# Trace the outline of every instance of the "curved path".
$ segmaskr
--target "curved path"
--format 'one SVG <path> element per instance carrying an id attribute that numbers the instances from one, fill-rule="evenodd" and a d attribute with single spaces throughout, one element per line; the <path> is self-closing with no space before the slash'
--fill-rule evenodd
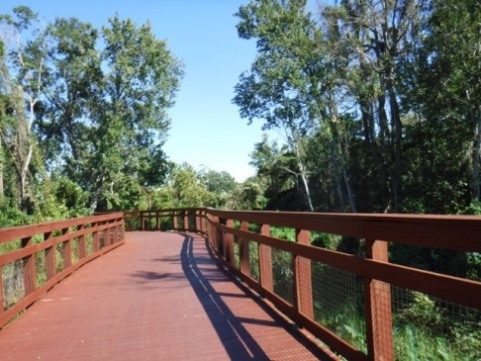
<path id="1" fill-rule="evenodd" d="M 0 360 L 56 360 L 223 360 L 306 360 L 327 359 L 322 352 L 279 316 L 265 307 L 236 281 L 223 271 L 209 254 L 204 238 L 193 234 L 154 232 L 131 232 L 126 235 L 126 244 L 83 267 L 54 288 L 15 321 L 0 332 Z"/>

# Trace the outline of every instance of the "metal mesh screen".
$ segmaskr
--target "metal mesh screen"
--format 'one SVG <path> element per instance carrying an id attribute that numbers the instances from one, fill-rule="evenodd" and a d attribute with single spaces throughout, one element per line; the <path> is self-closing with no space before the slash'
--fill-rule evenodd
<path id="1" fill-rule="evenodd" d="M 240 249 L 239 245 L 238 238 L 237 236 L 234 236 L 234 240 L 233 244 L 234 248 L 233 252 L 234 254 L 234 261 L 233 266 L 237 269 L 239 269 L 240 265 Z"/>
<path id="2" fill-rule="evenodd" d="M 71 254 L 72 264 L 74 264 L 78 262 L 80 258 L 79 245 L 79 239 L 77 238 L 75 238 L 71 240 Z"/>
<path id="3" fill-rule="evenodd" d="M 64 243 L 61 243 L 56 245 L 56 272 L 58 273 L 64 270 L 64 266 L 63 251 Z"/>
<path id="4" fill-rule="evenodd" d="M 92 253 L 93 253 L 94 249 L 93 248 L 93 237 L 91 233 L 90 233 L 85 236 L 86 252 L 87 256 L 88 255 Z"/>
<path id="5" fill-rule="evenodd" d="M 273 289 L 275 293 L 286 301 L 293 305 L 294 302 L 294 293 L 293 291 L 294 285 L 293 260 L 292 253 L 271 247 L 272 262 L 273 284 Z"/>
<path id="6" fill-rule="evenodd" d="M 250 276 L 254 279 L 259 282 L 259 260 L 258 243 L 254 241 L 249 241 L 248 243 L 249 255 L 249 260 Z"/>
<path id="7" fill-rule="evenodd" d="M 103 230 L 98 232 L 99 241 L 99 245 L 100 249 L 104 247 L 105 247 L 105 230 L 104 232 Z"/>
<path id="8" fill-rule="evenodd" d="M 41 287 L 45 284 L 47 279 L 46 270 L 45 255 L 45 251 L 41 251 L 43 252 L 37 252 L 35 257 L 36 279 L 36 283 L 37 287 Z"/>
<path id="9" fill-rule="evenodd" d="M 391 286 L 393 321 L 393 334 L 396 360 L 455 360 L 476 361 L 481 360 L 481 311 L 449 302 L 418 292 Z"/>
<path id="10" fill-rule="evenodd" d="M 25 292 L 23 278 L 23 262 L 19 260 L 3 266 L 2 269 L 3 293 L 3 297 L 4 303 L 3 305 L 4 309 L 8 309 L 16 303 L 25 296 Z"/>
<path id="11" fill-rule="evenodd" d="M 362 279 L 352 274 L 329 266 L 318 262 L 311 262 L 312 280 L 312 286 L 314 313 L 314 317 L 316 322 L 329 329 L 359 349 L 365 352 L 367 351 L 363 285 Z"/>

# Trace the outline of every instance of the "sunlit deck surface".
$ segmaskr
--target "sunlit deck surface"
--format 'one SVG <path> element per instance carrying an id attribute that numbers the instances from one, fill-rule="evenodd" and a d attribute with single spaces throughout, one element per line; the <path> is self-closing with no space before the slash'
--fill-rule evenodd
<path id="1" fill-rule="evenodd" d="M 198 235 L 158 232 L 131 232 L 126 234 L 126 244 L 89 263 L 55 287 L 17 319 L 0 332 L 0 360 L 170 360 L 306 360 L 329 359 L 307 338 L 281 317 L 265 306 L 249 291 L 225 272 L 211 256 L 204 239 Z"/>

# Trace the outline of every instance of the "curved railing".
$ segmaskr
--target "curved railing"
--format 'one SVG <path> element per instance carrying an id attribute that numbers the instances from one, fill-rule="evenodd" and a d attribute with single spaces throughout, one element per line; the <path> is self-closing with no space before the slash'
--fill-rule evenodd
<path id="1" fill-rule="evenodd" d="M 131 229 L 150 230 L 171 229 L 203 233 L 226 267 L 299 325 L 312 333 L 336 352 L 350 360 L 389 360 L 426 359 L 441 360 L 458 359 L 475 360 L 481 358 L 481 283 L 475 280 L 392 263 L 390 253 L 411 249 L 410 254 L 428 254 L 432 252 L 449 252 L 451 261 L 457 257 L 481 257 L 481 218 L 473 216 L 441 216 L 256 212 L 229 211 L 210 209 L 177 209 L 173 210 L 125 212 L 126 228 Z M 289 231 L 294 242 L 282 239 Z M 337 245 L 336 249 L 329 249 L 329 242 Z M 449 269 L 450 263 L 439 267 Z M 311 245 L 311 237 L 315 242 L 318 246 Z"/>
<path id="2" fill-rule="evenodd" d="M 0 229 L 0 328 L 37 300 L 52 287 L 87 262 L 124 243 L 124 222 L 122 213 L 72 219 L 11 228 Z"/>

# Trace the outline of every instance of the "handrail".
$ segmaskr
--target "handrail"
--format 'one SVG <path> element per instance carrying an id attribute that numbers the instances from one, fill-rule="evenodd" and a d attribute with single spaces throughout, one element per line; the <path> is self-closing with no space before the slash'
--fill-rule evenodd
<path id="1" fill-rule="evenodd" d="M 123 212 L 104 215 L 49 222 L 40 224 L 0 229 L 0 274 L 0 329 L 19 313 L 31 305 L 56 284 L 86 263 L 125 243 Z M 5 287 L 11 287 L 5 284 L 4 280 L 9 274 L 11 278 L 21 278 L 20 283 L 13 290 L 16 295 L 9 295 Z"/>
<path id="2" fill-rule="evenodd" d="M 397 293 L 403 291 L 413 306 L 415 298 L 426 294 L 427 300 L 440 310 L 444 310 L 443 305 L 447 302 L 475 313 L 477 318 L 474 322 L 481 324 L 481 282 L 395 264 L 389 262 L 389 246 L 398 243 L 406 245 L 467 252 L 481 252 L 481 217 L 474 216 L 388 215 L 284 212 L 230 211 L 205 208 L 178 209 L 126 212 L 126 219 L 130 219 L 132 228 L 144 230 L 171 229 L 198 232 L 206 236 L 212 248 L 227 268 L 272 303 L 300 326 L 306 329 L 349 360 L 394 360 L 399 327 L 399 314 L 409 314 L 410 308 L 399 306 Z M 322 289 L 336 290 L 344 284 L 340 276 L 348 278 L 360 295 L 358 304 L 364 306 L 360 312 L 365 329 L 364 340 L 356 345 L 328 322 L 319 321 L 319 314 L 323 309 Z M 311 232 L 317 232 L 364 239 L 363 255 L 354 255 L 310 245 Z M 295 232 L 295 243 L 273 237 L 270 232 L 275 227 L 291 227 Z M 284 262 L 284 278 L 279 276 L 279 262 Z M 340 289 L 341 296 L 349 290 Z M 348 298 L 352 298 L 355 292 L 351 290 Z M 334 274 L 337 278 L 332 280 L 328 279 Z M 327 319 L 333 315 L 320 315 Z"/>

